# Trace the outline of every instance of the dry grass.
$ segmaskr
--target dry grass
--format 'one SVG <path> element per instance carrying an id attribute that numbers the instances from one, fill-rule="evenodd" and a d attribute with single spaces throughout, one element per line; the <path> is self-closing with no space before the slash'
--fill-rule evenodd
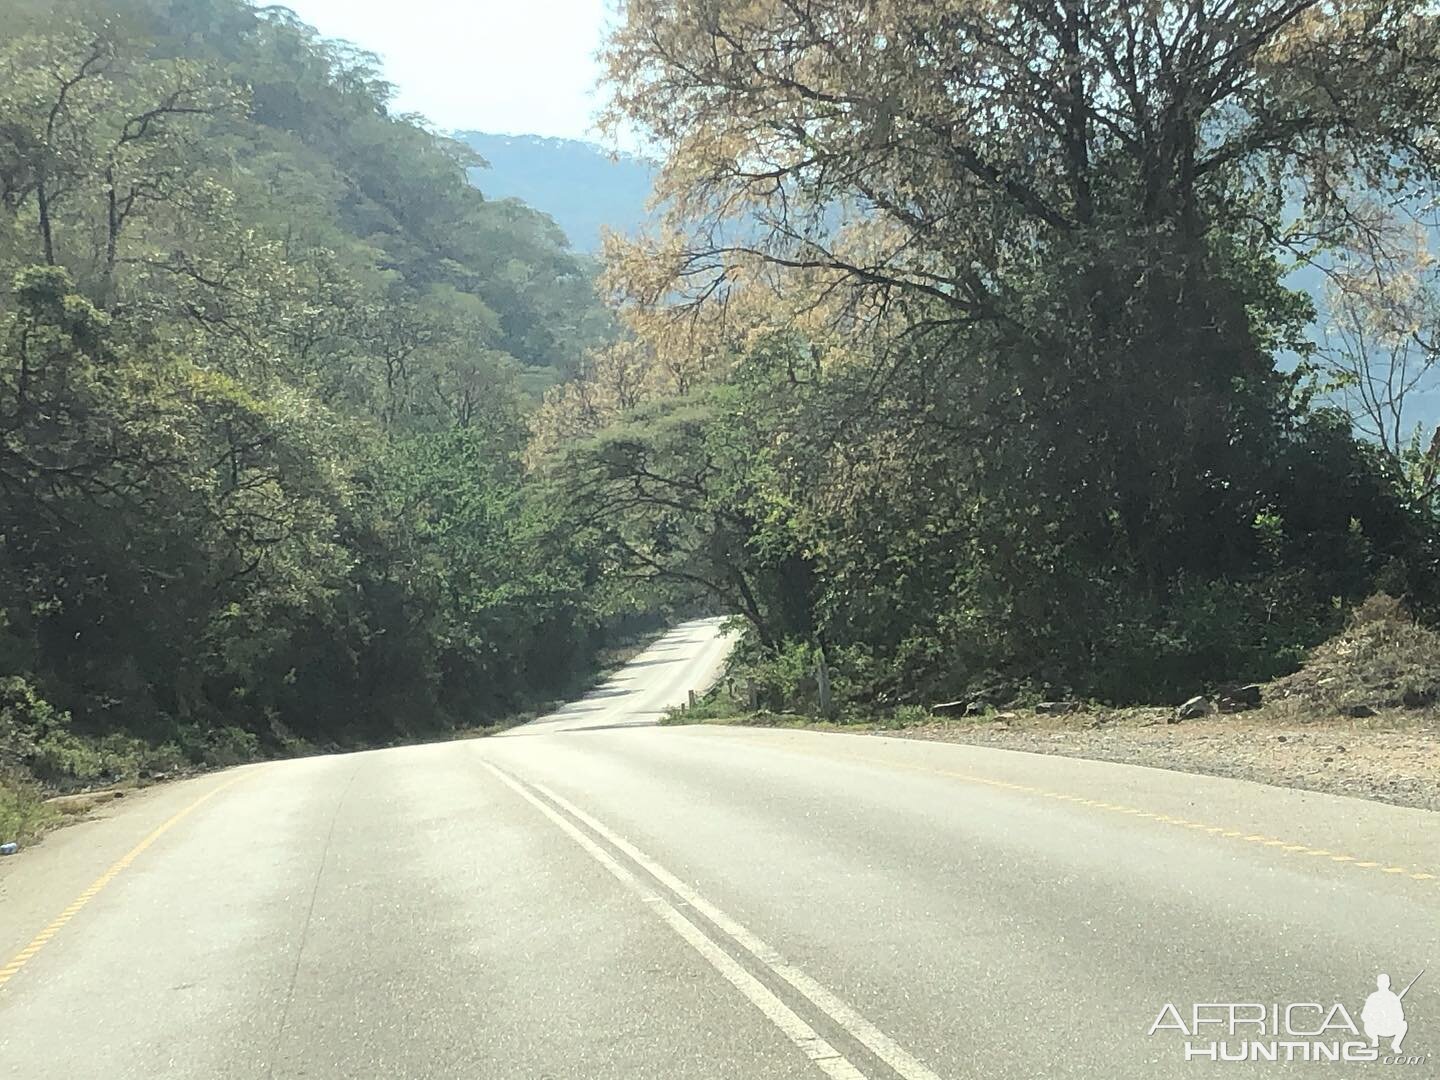
<path id="1" fill-rule="evenodd" d="M 1265 702 L 1289 706 L 1295 719 L 1316 718 L 1410 710 L 1426 710 L 1440 702 L 1440 634 L 1414 623 L 1395 599 L 1381 594 L 1369 599 L 1355 611 L 1349 626 L 1339 635 L 1316 648 L 1300 671 L 1274 682 L 1266 691 Z"/>
<path id="2" fill-rule="evenodd" d="M 26 779 L 0 774 L 0 843 L 17 842 L 23 846 L 36 838 L 56 820 L 56 811 L 45 803 L 37 787 Z"/>

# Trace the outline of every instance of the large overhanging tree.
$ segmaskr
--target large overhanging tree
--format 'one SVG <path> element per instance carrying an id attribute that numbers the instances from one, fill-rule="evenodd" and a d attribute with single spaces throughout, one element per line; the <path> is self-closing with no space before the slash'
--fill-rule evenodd
<path id="1" fill-rule="evenodd" d="M 1350 224 L 1349 199 L 1362 187 L 1398 193 L 1437 162 L 1431 127 L 1440 86 L 1436 21 L 1429 4 L 1412 0 L 1208 0 L 1114 3 L 1097 0 L 898 0 L 632 0 L 607 53 L 614 92 L 612 120 L 638 126 L 666 155 L 658 196 L 688 240 L 672 253 L 676 283 L 713 293 L 718 273 L 756 262 L 824 269 L 879 301 L 926 298 L 959 320 L 1003 317 L 1009 280 L 1059 253 L 1093 247 L 1108 229 L 1183 252 L 1216 231 L 1262 227 L 1277 245 L 1334 236 Z M 1282 196 L 1305 193 L 1305 217 L 1286 232 Z M 847 233 L 834 226 L 848 215 L 869 225 Z"/>
<path id="2" fill-rule="evenodd" d="M 1412 200 L 1440 163 L 1432 128 L 1440 97 L 1440 27 L 1428 4 L 1401 0 L 1206 0 L 1116 3 L 1099 0 L 630 0 L 608 51 L 615 123 L 637 127 L 665 158 L 656 196 L 667 228 L 617 258 L 617 278 L 653 322 L 720 308 L 768 287 L 790 312 L 825 311 L 854 341 L 871 339 L 886 365 L 921 366 L 944 392 L 937 415 L 962 454 L 955 475 L 1004 534 L 1034 536 L 1045 525 L 1076 542 L 1100 571 L 1119 566 L 1157 596 L 1180 574 L 1244 573 L 1257 556 L 1249 525 L 1276 500 L 1277 459 L 1299 420 L 1274 365 L 1278 350 L 1303 349 L 1310 302 L 1283 287 L 1284 254 L 1312 258 L 1364 223 L 1353 211 L 1362 202 Z"/>

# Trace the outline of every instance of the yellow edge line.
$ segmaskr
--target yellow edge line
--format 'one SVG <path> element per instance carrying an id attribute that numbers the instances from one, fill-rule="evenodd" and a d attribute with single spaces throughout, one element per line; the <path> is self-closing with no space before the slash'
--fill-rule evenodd
<path id="1" fill-rule="evenodd" d="M 1221 837 L 1276 849 L 1283 853 L 1306 856 L 1324 856 L 1339 864 L 1420 881 L 1440 881 L 1440 874 L 1371 860 L 1361 860 L 1356 857 L 1260 834 L 1248 834 L 1243 831 L 1178 818 L 1121 804 L 1114 804 L 1031 786 L 950 770 L 937 769 L 885 760 L 885 766 L 916 772 L 956 779 L 971 783 L 1059 801 L 1069 802 L 1114 813 L 1133 815 L 1179 828 L 1199 829 Z M 850 754 L 836 755 L 873 765 L 877 762 L 872 757 Z"/>
<path id="2" fill-rule="evenodd" d="M 80 910 L 165 833 L 214 796 L 246 778 L 248 773 L 217 786 L 196 799 L 152 831 L 97 879 L 11 959 L 0 968 L 0 988 L 9 982 Z"/>

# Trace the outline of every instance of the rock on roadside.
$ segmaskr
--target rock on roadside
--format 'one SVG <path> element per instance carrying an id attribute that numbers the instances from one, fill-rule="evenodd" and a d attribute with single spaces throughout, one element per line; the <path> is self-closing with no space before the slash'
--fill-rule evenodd
<path id="1" fill-rule="evenodd" d="M 1212 715 L 1217 711 L 1216 706 L 1210 699 L 1202 695 L 1198 695 L 1188 700 L 1177 708 L 1170 722 L 1174 723 L 1201 718 Z"/>
<path id="2" fill-rule="evenodd" d="M 1215 704 L 1221 713 L 1234 713 L 1261 708 L 1264 688 L 1257 682 L 1245 685 L 1226 687 L 1218 692 Z"/>

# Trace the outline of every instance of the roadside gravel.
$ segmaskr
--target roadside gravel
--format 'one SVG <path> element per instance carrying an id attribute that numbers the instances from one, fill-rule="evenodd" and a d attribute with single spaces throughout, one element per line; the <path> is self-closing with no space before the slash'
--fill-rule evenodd
<path id="1" fill-rule="evenodd" d="M 1065 716 L 1041 716 L 1018 711 L 965 720 L 941 721 L 874 733 L 888 736 L 938 740 L 1087 758 L 1210 774 L 1368 799 L 1440 812 L 1440 713 L 1397 711 L 1366 719 L 1298 720 L 1281 707 L 1170 724 L 1171 709 L 1141 709 L 1079 712 Z"/>

